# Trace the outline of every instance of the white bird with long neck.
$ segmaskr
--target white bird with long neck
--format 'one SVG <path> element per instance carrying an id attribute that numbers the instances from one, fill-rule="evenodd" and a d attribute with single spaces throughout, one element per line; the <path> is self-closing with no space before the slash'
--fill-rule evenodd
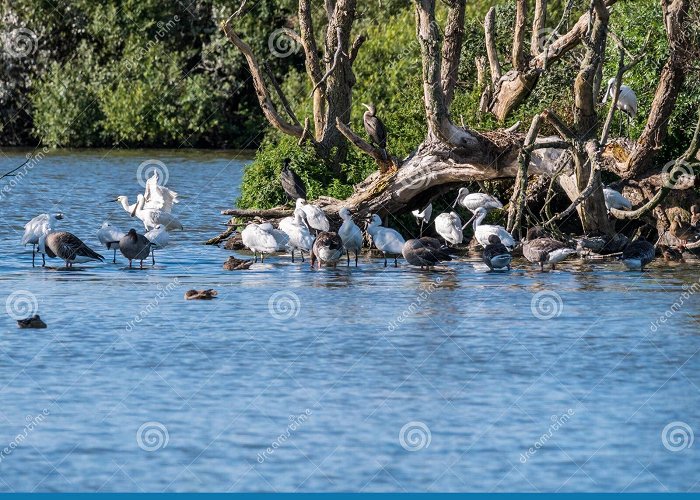
<path id="1" fill-rule="evenodd" d="M 107 221 L 105 221 L 97 232 L 98 241 L 109 250 L 114 250 L 113 263 L 116 263 L 116 252 L 119 248 L 119 241 L 127 234 Z"/>
<path id="2" fill-rule="evenodd" d="M 357 268 L 358 262 L 358 256 L 363 244 L 363 238 L 362 231 L 352 219 L 350 211 L 345 206 L 339 210 L 339 215 L 343 221 L 343 222 L 338 231 L 338 234 L 343 242 L 343 246 L 347 254 L 347 265 L 350 266 L 350 250 L 355 254 L 355 265 Z"/>
<path id="3" fill-rule="evenodd" d="M 397 256 L 402 254 L 405 240 L 399 232 L 393 229 L 381 226 L 382 222 L 380 217 L 374 213 L 366 231 L 370 234 L 375 245 L 384 255 L 384 266 L 387 267 L 387 255 L 394 255 L 395 267 L 398 267 Z"/>
<path id="4" fill-rule="evenodd" d="M 497 225 L 483 225 L 481 224 L 489 212 L 486 208 L 481 207 L 476 209 L 473 216 L 468 222 L 464 224 L 463 229 L 473 221 L 474 237 L 482 247 L 486 247 L 489 243 L 489 236 L 494 235 L 498 236 L 502 244 L 512 250 L 516 245 L 515 241 L 510 233 L 508 233 L 504 227 Z"/>
<path id="5" fill-rule="evenodd" d="M 144 224 L 145 229 L 149 231 L 156 228 L 159 224 L 164 226 L 166 230 L 170 231 L 177 230 L 183 230 L 183 225 L 177 218 L 170 213 L 159 209 L 151 209 L 145 208 L 145 197 L 140 193 L 137 198 L 137 202 L 130 214 L 133 218 L 135 216 L 141 220 Z"/>
<path id="6" fill-rule="evenodd" d="M 155 170 L 146 183 L 144 195 L 144 209 L 151 209 L 160 210 L 170 213 L 174 204 L 179 203 L 178 194 L 170 189 L 159 184 L 159 179 L 158 172 Z M 121 195 L 110 201 L 117 201 L 127 213 L 131 214 L 138 203 L 130 204 L 127 196 Z"/>
<path id="7" fill-rule="evenodd" d="M 632 120 L 636 117 L 638 109 L 638 102 L 636 94 L 628 85 L 621 85 L 619 90 L 618 99 L 616 104 L 616 108 L 624 113 L 627 118 L 627 130 L 628 136 L 630 129 Z M 604 98 L 602 102 L 604 104 L 607 102 L 608 98 L 612 99 L 614 92 L 614 86 L 616 83 L 616 78 L 610 78 L 608 84 Z M 621 136 L 622 121 L 620 119 L 620 134 Z"/>
<path id="8" fill-rule="evenodd" d="M 326 232 L 330 230 L 330 224 L 328 219 L 322 209 L 315 205 L 310 204 L 303 199 L 299 198 L 296 202 L 296 208 L 304 211 L 308 225 L 317 232 L 325 231 Z"/>
<path id="9" fill-rule="evenodd" d="M 283 231 L 289 238 L 287 246 L 291 253 L 292 261 L 294 263 L 294 253 L 298 250 L 301 254 L 302 262 L 304 262 L 304 252 L 311 253 L 315 237 L 310 231 L 304 219 L 306 213 L 301 209 L 295 209 L 293 217 L 286 217 L 279 222 L 279 229 Z"/>
<path id="10" fill-rule="evenodd" d="M 43 213 L 33 218 L 24 226 L 25 230 L 21 240 L 22 245 L 32 244 L 32 264 L 35 268 L 35 257 L 40 238 L 44 236 L 55 229 L 57 221 L 64 219 L 62 213 Z M 45 252 L 40 252 L 42 255 L 42 266 L 45 265 Z"/>
<path id="11" fill-rule="evenodd" d="M 276 253 L 284 250 L 290 238 L 282 231 L 276 229 L 269 223 L 257 224 L 253 223 L 249 223 L 241 233 L 242 243 L 249 249 L 254 252 L 254 261 L 257 262 L 257 254 L 261 253 L 261 261 L 264 262 L 265 253 Z"/>
<path id="12" fill-rule="evenodd" d="M 412 211 L 411 213 L 420 225 L 420 230 L 419 234 L 422 238 L 423 229 L 424 225 L 429 223 L 431 218 L 433 208 L 432 203 L 429 203 L 422 211 L 417 209 Z"/>
<path id="13" fill-rule="evenodd" d="M 457 197 L 452 206 L 454 208 L 458 203 L 472 212 L 474 212 L 479 208 L 483 208 L 487 210 L 487 212 L 494 209 L 502 209 L 503 205 L 499 200 L 490 194 L 482 193 L 470 193 L 466 187 L 464 187 L 459 189 Z"/>

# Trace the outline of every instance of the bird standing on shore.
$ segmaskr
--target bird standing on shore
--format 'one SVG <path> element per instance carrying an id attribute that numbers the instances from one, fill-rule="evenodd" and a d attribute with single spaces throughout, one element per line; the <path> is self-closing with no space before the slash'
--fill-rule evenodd
<path id="1" fill-rule="evenodd" d="M 557 263 L 562 261 L 572 254 L 576 253 L 576 250 L 569 248 L 563 243 L 552 238 L 547 237 L 542 228 L 537 225 L 528 229 L 525 240 L 523 244 L 523 254 L 527 260 L 533 263 L 539 263 L 541 271 L 544 271 L 544 264 L 550 264 L 553 271 Z"/>
<path id="2" fill-rule="evenodd" d="M 339 215 L 343 221 L 341 226 L 338 231 L 338 235 L 341 237 L 347 256 L 347 265 L 350 266 L 350 251 L 353 251 L 355 256 L 355 268 L 358 264 L 358 255 L 362 247 L 363 241 L 363 237 L 362 232 L 352 219 L 350 211 L 345 206 L 339 210 Z"/>
<path id="3" fill-rule="evenodd" d="M 291 253 L 292 262 L 294 262 L 294 254 L 297 249 L 301 254 L 302 263 L 304 260 L 304 252 L 311 253 L 315 237 L 310 231 L 304 219 L 305 213 L 301 208 L 296 208 L 292 217 L 286 217 L 279 222 L 279 229 L 283 231 L 288 237 L 287 247 Z"/>
<path id="4" fill-rule="evenodd" d="M 264 262 L 265 253 L 276 253 L 284 250 L 289 238 L 283 231 L 277 230 L 269 223 L 258 224 L 250 222 L 241 233 L 242 243 L 250 250 L 254 252 L 254 263 L 258 258 L 257 254 L 261 253 L 261 261 Z"/>

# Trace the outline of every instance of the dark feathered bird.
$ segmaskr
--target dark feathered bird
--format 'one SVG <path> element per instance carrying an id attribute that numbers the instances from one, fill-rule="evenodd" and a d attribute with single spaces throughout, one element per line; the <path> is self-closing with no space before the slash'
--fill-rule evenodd
<path id="1" fill-rule="evenodd" d="M 452 258 L 449 253 L 449 248 L 442 245 L 438 239 L 429 237 L 423 237 L 416 239 L 409 239 L 403 246 L 402 254 L 407 262 L 412 265 L 422 267 L 432 267 L 444 261 L 452 261 Z"/>
<path id="2" fill-rule="evenodd" d="M 545 234 L 541 227 L 535 226 L 527 230 L 526 240 L 523 245 L 523 254 L 527 260 L 533 263 L 539 263 L 542 271 L 544 270 L 544 264 L 551 264 L 552 269 L 555 269 L 555 265 L 565 259 L 571 254 L 576 253 L 574 249 L 569 248 L 563 243 L 557 240 L 544 236 Z"/>
<path id="3" fill-rule="evenodd" d="M 284 161 L 284 165 L 280 175 L 280 180 L 283 188 L 286 194 L 291 200 L 295 200 L 299 198 L 306 199 L 306 189 L 302 180 L 298 175 L 289 168 L 291 161 L 288 157 Z"/>
<path id="4" fill-rule="evenodd" d="M 482 258 L 490 270 L 507 268 L 510 271 L 511 265 L 512 257 L 506 246 L 502 244 L 500 239 L 497 235 L 491 234 L 488 239 L 488 243 L 484 249 Z"/>
<path id="5" fill-rule="evenodd" d="M 330 264 L 335 268 L 338 262 L 342 257 L 345 251 L 341 237 L 336 232 L 320 232 L 317 236 L 312 247 L 311 262 L 311 267 L 314 267 L 316 260 L 319 260 L 319 268 L 324 264 Z"/>
<path id="6" fill-rule="evenodd" d="M 60 232 L 53 232 L 48 234 L 40 245 L 44 247 L 46 254 L 50 257 L 56 256 L 64 260 L 67 267 L 71 267 L 75 263 L 82 263 L 90 261 L 104 261 L 104 257 L 91 249 L 76 236 L 71 233 L 62 231 Z"/>
<path id="7" fill-rule="evenodd" d="M 376 109 L 374 105 L 363 104 L 367 109 L 363 116 L 363 120 L 365 129 L 372 142 L 381 149 L 386 149 L 386 144 L 387 136 L 386 129 L 383 123 L 376 115 Z"/>
<path id="8" fill-rule="evenodd" d="M 131 228 L 125 236 L 120 239 L 119 246 L 121 252 L 129 261 L 129 267 L 132 268 L 132 260 L 140 260 L 140 268 L 143 268 L 143 260 L 148 258 L 150 254 L 152 243 L 143 235 L 137 233 L 135 229 Z"/>
<path id="9" fill-rule="evenodd" d="M 643 270 L 645 266 L 653 260 L 655 256 L 655 250 L 654 245 L 642 237 L 641 237 L 627 245 L 627 246 L 623 251 L 621 258 L 623 262 L 629 269 L 636 270 Z"/>
<path id="10" fill-rule="evenodd" d="M 21 319 L 17 320 L 18 328 L 35 328 L 40 329 L 47 328 L 46 323 L 41 319 L 39 315 L 35 315 L 25 319 Z"/>

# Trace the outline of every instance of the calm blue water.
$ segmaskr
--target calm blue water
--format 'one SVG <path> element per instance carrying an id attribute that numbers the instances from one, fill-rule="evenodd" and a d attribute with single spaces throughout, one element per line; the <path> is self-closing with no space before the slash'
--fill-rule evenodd
<path id="1" fill-rule="evenodd" d="M 246 160 L 236 153 L 95 152 L 83 153 L 51 152 L 0 201 L 0 305 L 37 306 L 48 330 L 19 330 L 8 313 L 0 316 L 0 491 L 463 491 L 700 490 L 698 444 L 690 445 L 690 433 L 700 433 L 700 284 L 697 264 L 668 266 L 658 262 L 643 274 L 624 272 L 618 264 L 567 263 L 555 272 L 540 274 L 520 261 L 510 274 L 485 274 L 469 258 L 451 264 L 446 272 L 424 273 L 406 267 L 384 269 L 379 260 L 362 260 L 360 268 L 314 271 L 279 256 L 240 273 L 221 271 L 229 251 L 200 244 L 223 229 L 220 210 L 232 206 Z M 141 190 L 135 175 L 140 162 L 156 158 L 168 166 L 170 186 L 182 195 L 175 212 L 188 230 L 171 235 L 172 246 L 159 253 L 157 267 L 128 271 L 125 262 L 85 265 L 75 272 L 31 267 L 31 251 L 18 245 L 24 223 L 38 213 L 59 209 L 67 215 L 62 225 L 98 248 L 95 231 L 106 217 L 124 229 L 139 227 L 118 205 L 98 203 L 122 193 L 132 197 Z M 217 288 L 219 298 L 210 302 L 185 302 L 182 295 L 188 288 Z M 24 154 L 4 151 L 0 171 L 15 166 Z M 651 327 L 686 290 L 687 295 L 665 323 Z"/>

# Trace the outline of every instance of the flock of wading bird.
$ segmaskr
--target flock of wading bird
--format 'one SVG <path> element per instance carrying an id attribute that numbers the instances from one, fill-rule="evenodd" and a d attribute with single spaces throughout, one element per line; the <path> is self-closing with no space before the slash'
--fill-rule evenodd
<path id="1" fill-rule="evenodd" d="M 334 267 L 345 257 L 349 267 L 352 253 L 356 265 L 366 237 L 383 254 L 385 268 L 389 258 L 394 258 L 394 267 L 398 266 L 398 257 L 402 256 L 408 264 L 422 268 L 430 268 L 454 259 L 456 245 L 464 243 L 464 231 L 471 223 L 475 240 L 483 249 L 482 258 L 489 270 L 511 270 L 512 251 L 521 246 L 523 256 L 544 271 L 546 266 L 551 269 L 571 255 L 586 251 L 580 240 L 575 248 L 550 236 L 539 226 L 529 228 L 525 239 L 519 242 L 502 226 L 482 223 L 490 211 L 503 208 L 503 203 L 488 193 L 470 193 L 467 188 L 460 188 L 450 211 L 432 217 L 432 203 L 421 210 L 414 210 L 412 214 L 420 226 L 420 237 L 407 240 L 395 229 L 383 226 L 379 215 L 373 214 L 363 221 L 367 227 L 364 233 L 347 208 L 341 208 L 339 212 L 342 223 L 337 231 L 331 231 L 330 220 L 321 208 L 306 201 L 306 189 L 300 177 L 290 169 L 290 160 L 286 158 L 279 179 L 288 198 L 297 202 L 292 216 L 282 219 L 276 228 L 271 222 L 255 223 L 249 222 L 241 232 L 241 244 L 253 253 L 255 263 L 259 256 L 264 260 L 266 254 L 290 252 L 293 263 L 298 250 L 303 263 L 305 252 L 311 256 L 311 266 L 329 265 Z M 619 257 L 629 269 L 641 270 L 655 258 L 655 245 L 641 237 L 628 243 Z M 670 232 L 684 242 L 700 239 L 700 229 L 675 219 Z M 604 195 L 607 208 L 631 209 L 631 202 L 620 193 L 605 186 Z M 225 267 L 232 269 L 251 266 L 252 261 L 244 261 L 231 257 Z M 472 217 L 464 224 L 454 209 L 458 204 L 473 213 Z M 423 235 L 423 230 L 431 223 L 438 238 Z M 693 207 L 693 212 L 700 221 L 699 207 Z"/>
<path id="2" fill-rule="evenodd" d="M 160 184 L 158 172 L 154 171 L 145 184 L 145 194 L 138 194 L 136 203 L 130 205 L 126 196 L 120 196 L 108 202 L 118 202 L 128 214 L 141 220 L 146 231 L 142 235 L 134 229 L 124 232 L 106 220 L 95 234 L 105 249 L 114 251 L 113 263 L 116 263 L 116 253 L 118 249 L 128 261 L 130 269 L 134 260 L 139 261 L 142 269 L 144 261 L 150 256 L 155 265 L 155 250 L 165 248 L 169 243 L 169 231 L 183 230 L 182 223 L 171 213 L 174 204 L 179 202 L 177 193 Z M 104 261 L 104 257 L 92 249 L 78 237 L 70 232 L 58 230 L 59 223 L 64 217 L 62 213 L 44 213 L 35 217 L 26 224 L 21 243 L 25 245 L 32 244 L 32 265 L 34 266 L 37 252 L 42 255 L 42 266 L 46 266 L 46 257 L 63 259 L 66 268 L 70 268 L 76 263 L 84 263 L 94 261 Z"/>

